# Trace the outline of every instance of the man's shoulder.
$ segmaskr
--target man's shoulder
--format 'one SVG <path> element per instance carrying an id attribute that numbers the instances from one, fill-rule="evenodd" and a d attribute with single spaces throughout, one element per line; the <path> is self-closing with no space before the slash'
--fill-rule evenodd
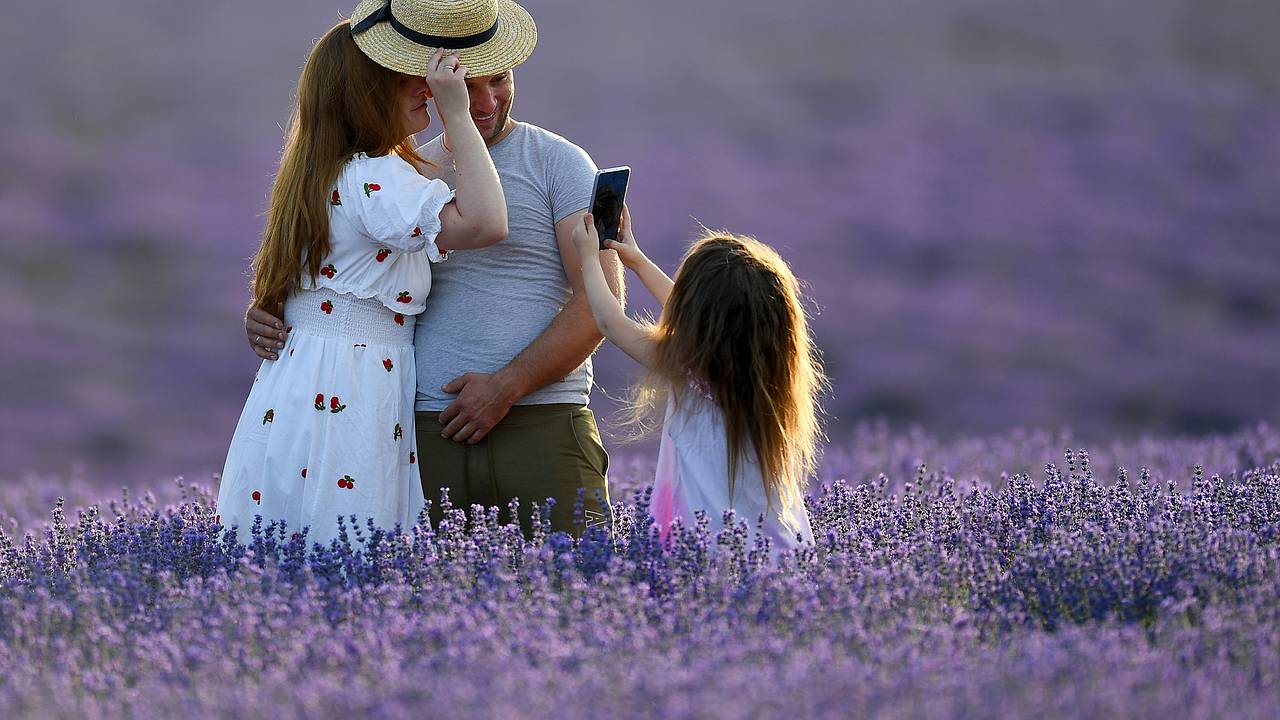
<path id="1" fill-rule="evenodd" d="M 589 154 L 581 147 L 559 134 L 537 125 L 521 120 L 520 125 L 524 134 L 523 141 L 527 144 L 538 146 L 542 152 L 557 155 L 561 154 L 585 156 L 589 158 Z"/>
<path id="2" fill-rule="evenodd" d="M 597 169 L 593 160 L 585 150 L 560 135 L 535 125 L 522 122 L 522 138 L 523 148 L 518 154 L 529 169 L 533 171 L 545 193 L 555 222 L 559 222 L 572 213 L 589 206 L 594 177 Z"/>
<path id="3" fill-rule="evenodd" d="M 527 134 L 529 139 L 537 141 L 571 145 L 577 147 L 576 145 L 561 135 L 538 125 L 525 121 L 520 121 L 519 124 Z"/>
<path id="4" fill-rule="evenodd" d="M 440 133 L 428 140 L 417 145 L 416 150 L 419 155 L 425 159 L 430 159 L 448 154 L 443 142 L 444 134 Z"/>
<path id="5" fill-rule="evenodd" d="M 443 141 L 443 134 L 439 134 L 416 147 L 417 154 L 426 164 L 417 168 L 420 173 L 429 178 L 447 178 L 452 166 L 452 159 L 451 154 L 445 147 Z"/>
<path id="6" fill-rule="evenodd" d="M 589 156 L 583 148 L 559 134 L 542 127 L 526 121 L 518 121 L 516 131 L 518 135 L 507 140 L 514 140 L 515 144 L 536 145 L 545 150 L 557 150 L 574 153 L 578 153 Z M 430 160 L 449 156 L 451 152 L 444 146 L 444 134 L 441 133 L 418 145 L 417 150 L 418 154 L 425 159 Z"/>

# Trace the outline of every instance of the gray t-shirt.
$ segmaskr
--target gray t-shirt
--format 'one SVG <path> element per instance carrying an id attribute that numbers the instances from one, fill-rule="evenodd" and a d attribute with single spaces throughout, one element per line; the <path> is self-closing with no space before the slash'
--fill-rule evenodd
<path id="1" fill-rule="evenodd" d="M 508 210 L 508 238 L 484 249 L 452 251 L 446 261 L 433 266 L 432 288 L 414 329 L 417 382 L 416 411 L 441 411 L 457 397 L 440 390 L 443 385 L 466 372 L 492 373 L 500 370 L 542 333 L 572 295 L 563 267 L 555 234 L 555 223 L 589 206 L 596 167 L 585 151 L 565 139 L 539 127 L 522 122 L 489 151 L 502 183 Z M 586 404 L 593 376 L 590 357 L 567 376 L 533 392 L 516 402 L 522 405 L 557 403 Z M 455 187 L 453 157 L 439 135 L 418 149 L 422 157 L 434 165 L 423 172 Z"/>

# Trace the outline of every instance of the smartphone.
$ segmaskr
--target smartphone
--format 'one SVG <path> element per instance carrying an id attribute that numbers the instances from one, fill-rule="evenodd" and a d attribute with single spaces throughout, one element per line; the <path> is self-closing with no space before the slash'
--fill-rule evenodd
<path id="1" fill-rule="evenodd" d="M 622 166 L 600 170 L 596 174 L 591 211 L 599 238 L 601 249 L 605 249 L 605 240 L 617 240 L 619 228 L 630 172 L 630 166 Z"/>

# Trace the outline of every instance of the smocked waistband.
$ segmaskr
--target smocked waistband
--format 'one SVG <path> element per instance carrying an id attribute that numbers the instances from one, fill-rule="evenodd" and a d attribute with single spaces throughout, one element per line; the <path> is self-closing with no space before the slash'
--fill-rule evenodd
<path id="1" fill-rule="evenodd" d="M 350 339 L 354 342 L 373 343 L 384 345 L 412 345 L 415 317 L 396 313 L 374 298 L 362 299 L 348 293 L 339 293 L 327 288 L 298 291 L 287 300 L 285 311 L 286 324 L 310 334 L 325 337 Z"/>

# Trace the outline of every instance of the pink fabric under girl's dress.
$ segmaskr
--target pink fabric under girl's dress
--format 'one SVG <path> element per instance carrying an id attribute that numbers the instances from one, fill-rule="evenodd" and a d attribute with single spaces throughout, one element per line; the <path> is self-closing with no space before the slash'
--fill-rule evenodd
<path id="1" fill-rule="evenodd" d="M 707 391 L 695 383 L 691 383 L 678 394 L 673 393 L 669 398 L 662 434 L 651 509 L 665 542 L 672 520 L 681 517 L 687 528 L 693 520 L 693 512 L 700 509 L 706 512 L 714 528 L 718 526 L 724 510 L 732 507 L 739 521 L 745 520 L 754 540 L 758 517 L 764 515 L 763 532 L 770 538 L 774 552 L 813 541 L 813 535 L 807 511 L 800 498 L 785 506 L 774 497 L 773 510 L 769 510 L 760 466 L 751 448 L 739 462 L 733 497 L 729 496 L 727 438 L 723 414 Z"/>
<path id="2" fill-rule="evenodd" d="M 283 519 L 292 533 L 309 526 L 308 538 L 325 544 L 338 536 L 338 516 L 354 519 L 363 529 L 371 518 L 378 527 L 412 526 L 424 504 L 417 464 L 413 416 L 416 378 L 413 338 L 415 316 L 423 311 L 431 285 L 431 263 L 444 259 L 434 242 L 440 229 L 439 212 L 454 196 L 443 181 L 426 179 L 398 155 L 372 158 L 360 153 L 345 164 L 329 197 L 331 251 L 314 283 L 305 272 L 299 289 L 286 301 L 287 338 L 277 361 L 263 361 L 233 436 L 221 480 L 216 510 L 223 527 L 237 526 L 239 539 L 246 542 L 256 515 L 263 517 L 263 526 Z"/>

